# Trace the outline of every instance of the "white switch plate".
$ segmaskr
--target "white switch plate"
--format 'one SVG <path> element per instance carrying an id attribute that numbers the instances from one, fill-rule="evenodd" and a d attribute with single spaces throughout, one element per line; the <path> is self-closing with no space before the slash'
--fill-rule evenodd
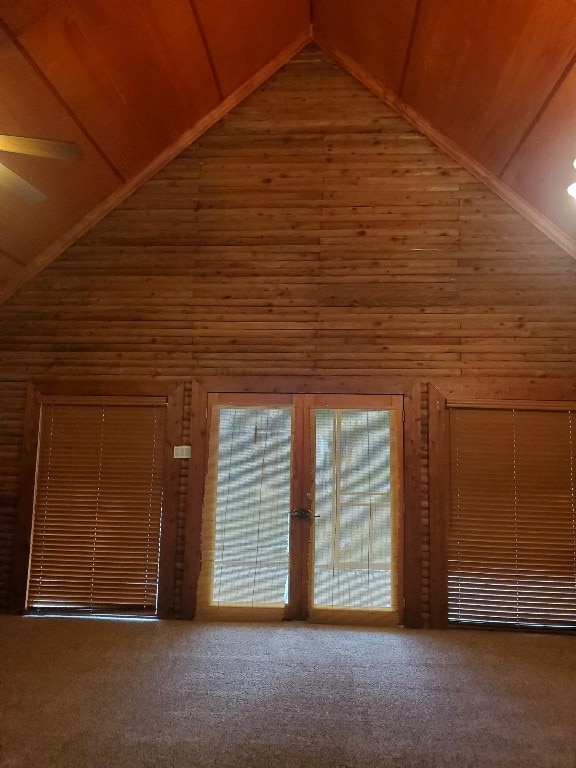
<path id="1" fill-rule="evenodd" d="M 174 458 L 179 459 L 189 459 L 191 456 L 191 445 L 179 445 L 173 447 L 173 452 Z"/>

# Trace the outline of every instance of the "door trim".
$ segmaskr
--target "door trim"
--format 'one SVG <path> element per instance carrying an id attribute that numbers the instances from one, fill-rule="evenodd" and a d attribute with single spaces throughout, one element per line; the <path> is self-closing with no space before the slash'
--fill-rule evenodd
<path id="1" fill-rule="evenodd" d="M 202 509 L 208 450 L 207 427 L 208 393 L 280 394 L 389 395 L 402 395 L 404 399 L 404 452 L 403 456 L 404 534 L 403 562 L 404 568 L 404 626 L 412 628 L 422 627 L 422 535 L 420 478 L 421 474 L 421 422 L 420 385 L 417 380 L 382 377 L 309 377 L 291 376 L 273 377 L 210 376 L 193 379 L 190 434 L 193 448 L 188 477 L 187 523 L 185 532 L 182 618 L 193 619 L 196 611 L 196 594 L 200 569 Z"/>
<path id="2" fill-rule="evenodd" d="M 313 414 L 324 409 L 363 411 L 381 410 L 390 414 L 390 449 L 392 492 L 391 522 L 392 530 L 392 606 L 381 610 L 376 609 L 368 611 L 350 606 L 339 608 L 314 605 L 313 599 L 315 566 L 313 555 L 315 548 L 315 526 L 311 527 L 309 574 L 309 609 L 307 618 L 316 623 L 374 626 L 396 626 L 404 623 L 404 568 L 403 531 L 404 527 L 403 430 L 402 415 L 404 411 L 404 397 L 400 395 L 337 395 L 324 393 L 310 396 L 309 411 L 310 426 L 314 435 L 315 418 Z M 310 464 L 314 475 L 314 460 Z"/>

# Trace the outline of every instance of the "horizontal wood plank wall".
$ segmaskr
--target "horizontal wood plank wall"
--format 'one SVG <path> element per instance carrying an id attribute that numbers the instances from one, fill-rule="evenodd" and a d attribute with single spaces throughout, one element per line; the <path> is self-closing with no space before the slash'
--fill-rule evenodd
<path id="1" fill-rule="evenodd" d="M 307 50 L 117 209 L 0 309 L 1 404 L 0 409 L 0 504 L 0 610 L 7 603 L 7 577 L 16 506 L 26 382 L 37 376 L 112 376 L 146 379 L 156 376 L 265 375 L 415 377 L 425 383 L 436 378 L 573 377 L 576 373 L 576 263 L 360 85 L 314 49 Z M 183 541 L 186 467 L 182 464 L 180 526 Z M 422 474 L 426 493 L 427 458 L 424 452 Z M 421 509 L 427 525 L 426 498 Z"/>
<path id="2" fill-rule="evenodd" d="M 25 410 L 27 393 L 27 384 L 5 378 L 5 369 L 2 365 L 0 376 L 2 380 L 0 384 L 0 550 L 0 611 L 5 611 L 9 604 L 8 588 L 11 582 L 11 556 L 13 544 L 13 536 L 16 529 L 16 518 L 22 454 Z"/>

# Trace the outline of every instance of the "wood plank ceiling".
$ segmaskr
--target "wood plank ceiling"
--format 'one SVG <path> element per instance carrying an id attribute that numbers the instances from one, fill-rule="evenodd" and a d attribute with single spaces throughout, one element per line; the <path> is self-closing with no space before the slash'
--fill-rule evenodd
<path id="1" fill-rule="evenodd" d="M 0 151 L 0 300 L 8 296 L 283 64 L 313 36 L 325 50 L 571 252 L 576 255 L 576 202 L 566 194 L 566 187 L 576 179 L 573 163 L 576 153 L 576 2 L 572 0 L 356 0 L 146 0 L 0 0 L 0 134 L 75 142 L 82 157 L 57 160 Z M 47 197 L 35 203 L 21 201 L 9 186 L 2 186 L 2 165 L 21 176 Z"/>

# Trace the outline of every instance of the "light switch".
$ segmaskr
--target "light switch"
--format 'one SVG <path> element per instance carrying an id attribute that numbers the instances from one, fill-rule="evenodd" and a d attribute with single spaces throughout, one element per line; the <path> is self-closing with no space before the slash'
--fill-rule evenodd
<path id="1" fill-rule="evenodd" d="M 173 452 L 174 458 L 179 459 L 189 459 L 191 456 L 191 445 L 179 445 L 173 447 Z"/>

